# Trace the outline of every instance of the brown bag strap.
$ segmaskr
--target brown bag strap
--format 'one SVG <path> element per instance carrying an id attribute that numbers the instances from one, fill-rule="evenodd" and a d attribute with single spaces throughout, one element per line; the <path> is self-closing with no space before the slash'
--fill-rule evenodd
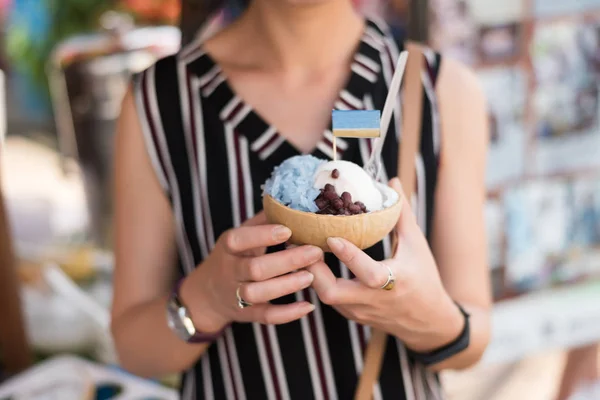
<path id="1" fill-rule="evenodd" d="M 404 79 L 405 85 L 403 103 L 403 125 L 400 138 L 398 172 L 409 205 L 415 189 L 415 158 L 419 148 L 421 132 L 422 110 L 423 95 L 421 79 L 421 72 L 423 67 L 424 57 L 417 45 L 407 43 L 407 49 L 409 53 Z M 379 377 L 388 336 L 385 332 L 373 329 L 370 340 L 366 350 L 364 366 L 355 395 L 354 400 L 371 400 L 374 386 Z M 394 236 L 393 248 L 395 252 L 397 240 Z"/>

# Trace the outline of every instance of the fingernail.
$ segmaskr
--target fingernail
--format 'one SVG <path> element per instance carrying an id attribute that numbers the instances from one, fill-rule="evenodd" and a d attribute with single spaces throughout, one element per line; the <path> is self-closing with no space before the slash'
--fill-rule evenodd
<path id="1" fill-rule="evenodd" d="M 314 275 L 311 273 L 307 271 L 303 271 L 299 273 L 303 274 L 302 275 L 301 279 L 304 286 L 307 287 L 311 285 L 314 280 Z"/>
<path id="2" fill-rule="evenodd" d="M 331 237 L 327 239 L 327 242 L 332 251 L 336 252 L 337 251 L 341 251 L 343 250 L 345 246 L 343 242 L 343 241 L 338 238 L 335 238 Z"/>
<path id="3" fill-rule="evenodd" d="M 390 182 L 390 185 L 388 186 L 397 186 L 398 191 L 401 193 L 403 193 L 403 187 L 401 182 L 399 178 L 395 177 L 397 178 L 393 178 Z"/>
<path id="4" fill-rule="evenodd" d="M 314 304 L 309 303 L 307 306 L 307 313 L 313 312 L 315 309 L 315 308 Z"/>
<path id="5" fill-rule="evenodd" d="M 311 260 L 311 261 L 321 257 L 322 252 L 320 248 L 312 246 L 307 246 L 305 253 L 306 257 Z"/>
<path id="6" fill-rule="evenodd" d="M 288 228 L 284 226 L 277 226 L 273 231 L 273 237 L 277 240 L 283 240 L 289 238 L 291 235 L 291 230 Z"/>

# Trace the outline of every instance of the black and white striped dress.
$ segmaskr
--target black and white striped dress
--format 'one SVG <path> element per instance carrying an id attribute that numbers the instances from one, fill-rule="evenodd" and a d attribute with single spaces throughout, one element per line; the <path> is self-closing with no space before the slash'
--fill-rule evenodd
<path id="1" fill-rule="evenodd" d="M 221 232 L 238 225 L 261 210 L 261 187 L 275 166 L 300 152 L 295 148 L 232 90 L 218 64 L 197 43 L 172 56 L 161 60 L 135 78 L 136 99 L 148 150 L 158 178 L 171 203 L 176 221 L 180 274 L 188 274 L 208 256 Z M 275 301 L 281 303 L 307 299 L 316 305 L 315 311 L 301 320 L 281 326 L 268 326 L 257 324 L 233 324 L 183 378 L 182 399 L 276 400 L 351 399 L 363 366 L 363 353 L 370 337 L 370 329 L 347 320 L 330 307 L 320 303 L 312 288 Z M 369 20 L 355 55 L 351 75 L 335 104 L 336 109 L 382 109 L 388 86 L 403 42 L 392 37 L 384 22 Z M 441 60 L 438 54 L 430 51 L 426 53 L 427 67 L 421 75 L 425 91 L 422 140 L 416 163 L 418 192 L 412 202 L 422 229 L 429 235 L 437 176 L 440 141 L 438 115 L 434 90 Z M 400 340 L 389 340 L 379 383 L 374 389 L 374 399 L 442 399 L 438 377 L 409 360 Z M 385 180 L 396 175 L 398 147 L 399 101 L 383 151 Z M 338 151 L 342 158 L 362 165 L 368 158 L 371 147 L 371 139 L 338 139 Z M 312 155 L 326 159 L 332 158 L 332 133 L 326 129 Z M 386 239 L 367 251 L 375 260 L 390 256 L 390 241 Z M 328 254 L 326 261 L 337 276 L 350 277 L 350 271 L 334 257 Z"/>

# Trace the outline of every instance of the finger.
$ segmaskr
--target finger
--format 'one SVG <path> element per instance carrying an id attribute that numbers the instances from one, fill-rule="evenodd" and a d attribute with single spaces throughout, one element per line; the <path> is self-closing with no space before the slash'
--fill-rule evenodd
<path id="1" fill-rule="evenodd" d="M 314 276 L 312 286 L 317 293 L 321 298 L 321 294 L 327 293 L 328 291 L 333 289 L 337 283 L 337 278 L 333 273 L 331 269 L 324 261 L 320 261 L 309 266 L 305 269 L 308 271 Z"/>
<path id="2" fill-rule="evenodd" d="M 328 244 L 333 253 L 346 265 L 363 284 L 371 288 L 379 288 L 386 283 L 389 274 L 387 268 L 379 262 L 374 260 L 369 256 L 353 244 L 342 238 L 328 238 Z"/>
<path id="3" fill-rule="evenodd" d="M 267 225 L 268 221 L 266 215 L 263 210 L 257 214 L 243 223 L 242 226 L 250 226 Z"/>
<path id="4" fill-rule="evenodd" d="M 307 271 L 300 271 L 295 273 L 286 275 L 268 280 L 263 282 L 253 282 L 241 284 L 239 291 L 240 295 L 245 301 L 253 304 L 266 303 L 272 300 L 297 292 L 310 286 L 313 281 L 314 275 Z"/>
<path id="5" fill-rule="evenodd" d="M 288 323 L 302 318 L 314 310 L 314 305 L 308 302 L 303 301 L 284 305 L 262 304 L 256 305 L 246 308 L 240 312 L 240 320 L 246 322 L 256 322 L 267 325 L 275 325 Z"/>
<path id="6" fill-rule="evenodd" d="M 245 262 L 238 264 L 236 273 L 237 277 L 240 282 L 251 281 L 257 282 L 266 280 L 304 268 L 324 258 L 323 252 L 320 248 L 313 246 L 301 246 L 295 248 L 268 254 L 259 257 L 247 258 Z"/>
<path id="7" fill-rule="evenodd" d="M 291 231 L 287 227 L 280 225 L 258 225 L 256 226 L 243 226 L 227 231 L 222 237 L 223 244 L 227 252 L 231 254 L 239 254 L 253 249 L 278 245 L 287 241 L 291 236 Z"/>
<path id="8" fill-rule="evenodd" d="M 323 263 L 318 263 L 308 268 L 315 277 L 312 286 L 320 300 L 324 303 L 332 306 L 345 305 L 368 304 L 377 292 L 365 286 L 361 283 L 357 281 L 344 279 L 335 277 L 327 265 Z"/>
<path id="9" fill-rule="evenodd" d="M 330 305 L 349 304 L 363 304 L 371 299 L 373 291 L 365 286 L 361 283 L 356 281 L 336 277 L 325 262 L 317 262 L 306 269 L 314 275 L 312 286 L 320 299 L 326 304 Z"/>

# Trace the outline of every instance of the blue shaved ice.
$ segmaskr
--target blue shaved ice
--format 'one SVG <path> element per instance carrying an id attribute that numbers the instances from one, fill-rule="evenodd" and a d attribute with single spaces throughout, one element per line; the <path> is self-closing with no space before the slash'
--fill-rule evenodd
<path id="1" fill-rule="evenodd" d="M 320 190 L 313 187 L 315 174 L 320 165 L 327 162 L 310 155 L 299 155 L 288 159 L 274 169 L 270 178 L 265 182 L 264 189 L 264 193 L 269 195 L 281 203 L 293 209 L 306 212 L 316 212 L 319 210 L 314 201 L 320 193 Z"/>

